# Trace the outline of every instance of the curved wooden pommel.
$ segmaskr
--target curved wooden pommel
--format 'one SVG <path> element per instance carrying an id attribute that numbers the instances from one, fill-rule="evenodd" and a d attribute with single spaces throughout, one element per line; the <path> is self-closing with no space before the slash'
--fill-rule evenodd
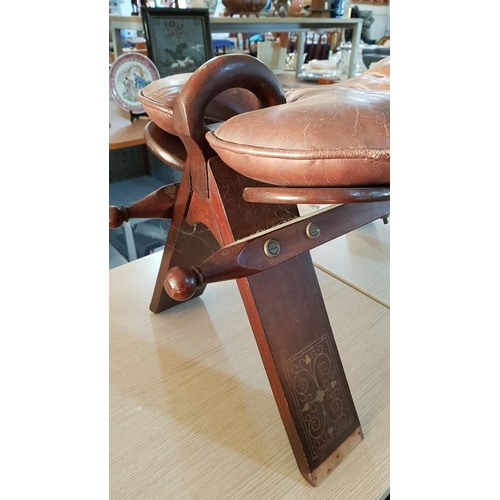
<path id="1" fill-rule="evenodd" d="M 206 169 L 206 163 L 210 157 L 215 155 L 205 136 L 209 130 L 205 122 L 205 110 L 214 98 L 223 92 L 231 89 L 240 88 L 248 90 L 256 96 L 263 108 L 286 103 L 284 91 L 279 81 L 271 69 L 258 59 L 252 56 L 244 54 L 227 54 L 210 59 L 193 73 L 185 84 L 175 101 L 173 109 L 174 123 L 175 130 L 184 144 L 188 155 L 186 167 L 190 173 L 193 191 L 203 198 L 208 198 L 208 185 Z"/>
<path id="2" fill-rule="evenodd" d="M 220 93 L 233 88 L 244 88 L 253 93 L 260 101 L 263 108 L 286 103 L 284 91 L 279 81 L 271 69 L 258 59 L 246 54 L 227 54 L 210 59 L 196 70 L 190 77 L 179 94 L 175 102 L 173 112 L 175 117 L 174 128 L 179 135 L 191 137 L 199 145 L 205 141 L 205 135 L 208 129 L 205 123 L 205 111 L 210 102 Z"/>
<path id="3" fill-rule="evenodd" d="M 173 210 L 179 187 L 178 183 L 161 187 L 135 203 L 128 207 L 123 206 L 119 207 L 113 205 L 109 207 L 109 228 L 114 229 L 118 228 L 125 222 L 134 218 L 160 218 L 171 219 L 173 214 Z"/>

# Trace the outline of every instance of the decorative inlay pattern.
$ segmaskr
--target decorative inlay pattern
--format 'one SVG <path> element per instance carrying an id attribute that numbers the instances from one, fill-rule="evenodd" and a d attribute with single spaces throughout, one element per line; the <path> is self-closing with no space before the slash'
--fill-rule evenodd
<path id="1" fill-rule="evenodd" d="M 333 354 L 332 341 L 328 335 L 324 335 L 310 346 L 300 352 L 285 363 L 285 369 L 292 393 L 309 446 L 313 458 L 317 457 L 321 452 L 346 426 L 351 421 L 352 417 L 349 407 L 346 403 L 346 391 L 338 377 L 339 370 Z"/>

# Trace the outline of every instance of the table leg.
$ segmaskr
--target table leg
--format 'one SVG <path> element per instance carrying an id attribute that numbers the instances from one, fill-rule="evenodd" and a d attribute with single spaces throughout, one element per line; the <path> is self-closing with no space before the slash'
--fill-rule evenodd
<path id="1" fill-rule="evenodd" d="M 122 43 L 120 30 L 119 28 L 116 28 L 112 29 L 112 40 L 114 52 L 115 60 L 123 53 L 123 45 Z"/>
<path id="2" fill-rule="evenodd" d="M 304 54 L 305 39 L 304 32 L 297 32 L 296 49 L 296 76 L 298 76 L 302 71 L 303 60 Z"/>
<path id="3" fill-rule="evenodd" d="M 123 226 L 125 237 L 128 256 L 128 261 L 130 262 L 137 259 L 137 254 L 133 235 L 132 228 L 129 222 L 124 222 Z"/>
<path id="4" fill-rule="evenodd" d="M 347 78 L 352 78 L 355 74 L 356 67 L 359 48 L 360 39 L 361 31 L 361 22 L 353 25 L 353 32 L 351 44 L 351 50 L 349 66 Z"/>

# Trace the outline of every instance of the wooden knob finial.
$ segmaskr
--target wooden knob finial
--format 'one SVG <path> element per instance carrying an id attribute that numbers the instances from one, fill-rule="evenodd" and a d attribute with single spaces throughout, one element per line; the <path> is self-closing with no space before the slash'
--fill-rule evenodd
<path id="1" fill-rule="evenodd" d="M 115 229 L 120 227 L 125 221 L 124 215 L 122 211 L 119 207 L 113 206 L 109 206 L 109 228 L 111 229 Z"/>
<path id="2" fill-rule="evenodd" d="M 196 292 L 196 290 L 200 283 L 197 275 L 193 269 L 189 269 L 177 267 L 172 267 L 167 273 L 163 282 L 164 288 L 168 295 L 173 299 L 179 301 L 185 301 L 191 298 Z"/>

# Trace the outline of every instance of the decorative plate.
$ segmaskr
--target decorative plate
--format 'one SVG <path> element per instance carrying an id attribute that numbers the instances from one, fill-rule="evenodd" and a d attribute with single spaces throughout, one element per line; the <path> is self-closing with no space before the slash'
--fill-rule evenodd
<path id="1" fill-rule="evenodd" d="M 144 109 L 141 103 L 137 100 L 136 95 L 138 91 L 154 81 L 160 79 L 160 74 L 157 68 L 151 60 L 145 55 L 138 53 L 127 53 L 119 56 L 112 65 L 109 74 L 109 81 L 110 93 L 113 99 L 120 108 L 135 114 L 139 114 L 144 113 Z"/>

